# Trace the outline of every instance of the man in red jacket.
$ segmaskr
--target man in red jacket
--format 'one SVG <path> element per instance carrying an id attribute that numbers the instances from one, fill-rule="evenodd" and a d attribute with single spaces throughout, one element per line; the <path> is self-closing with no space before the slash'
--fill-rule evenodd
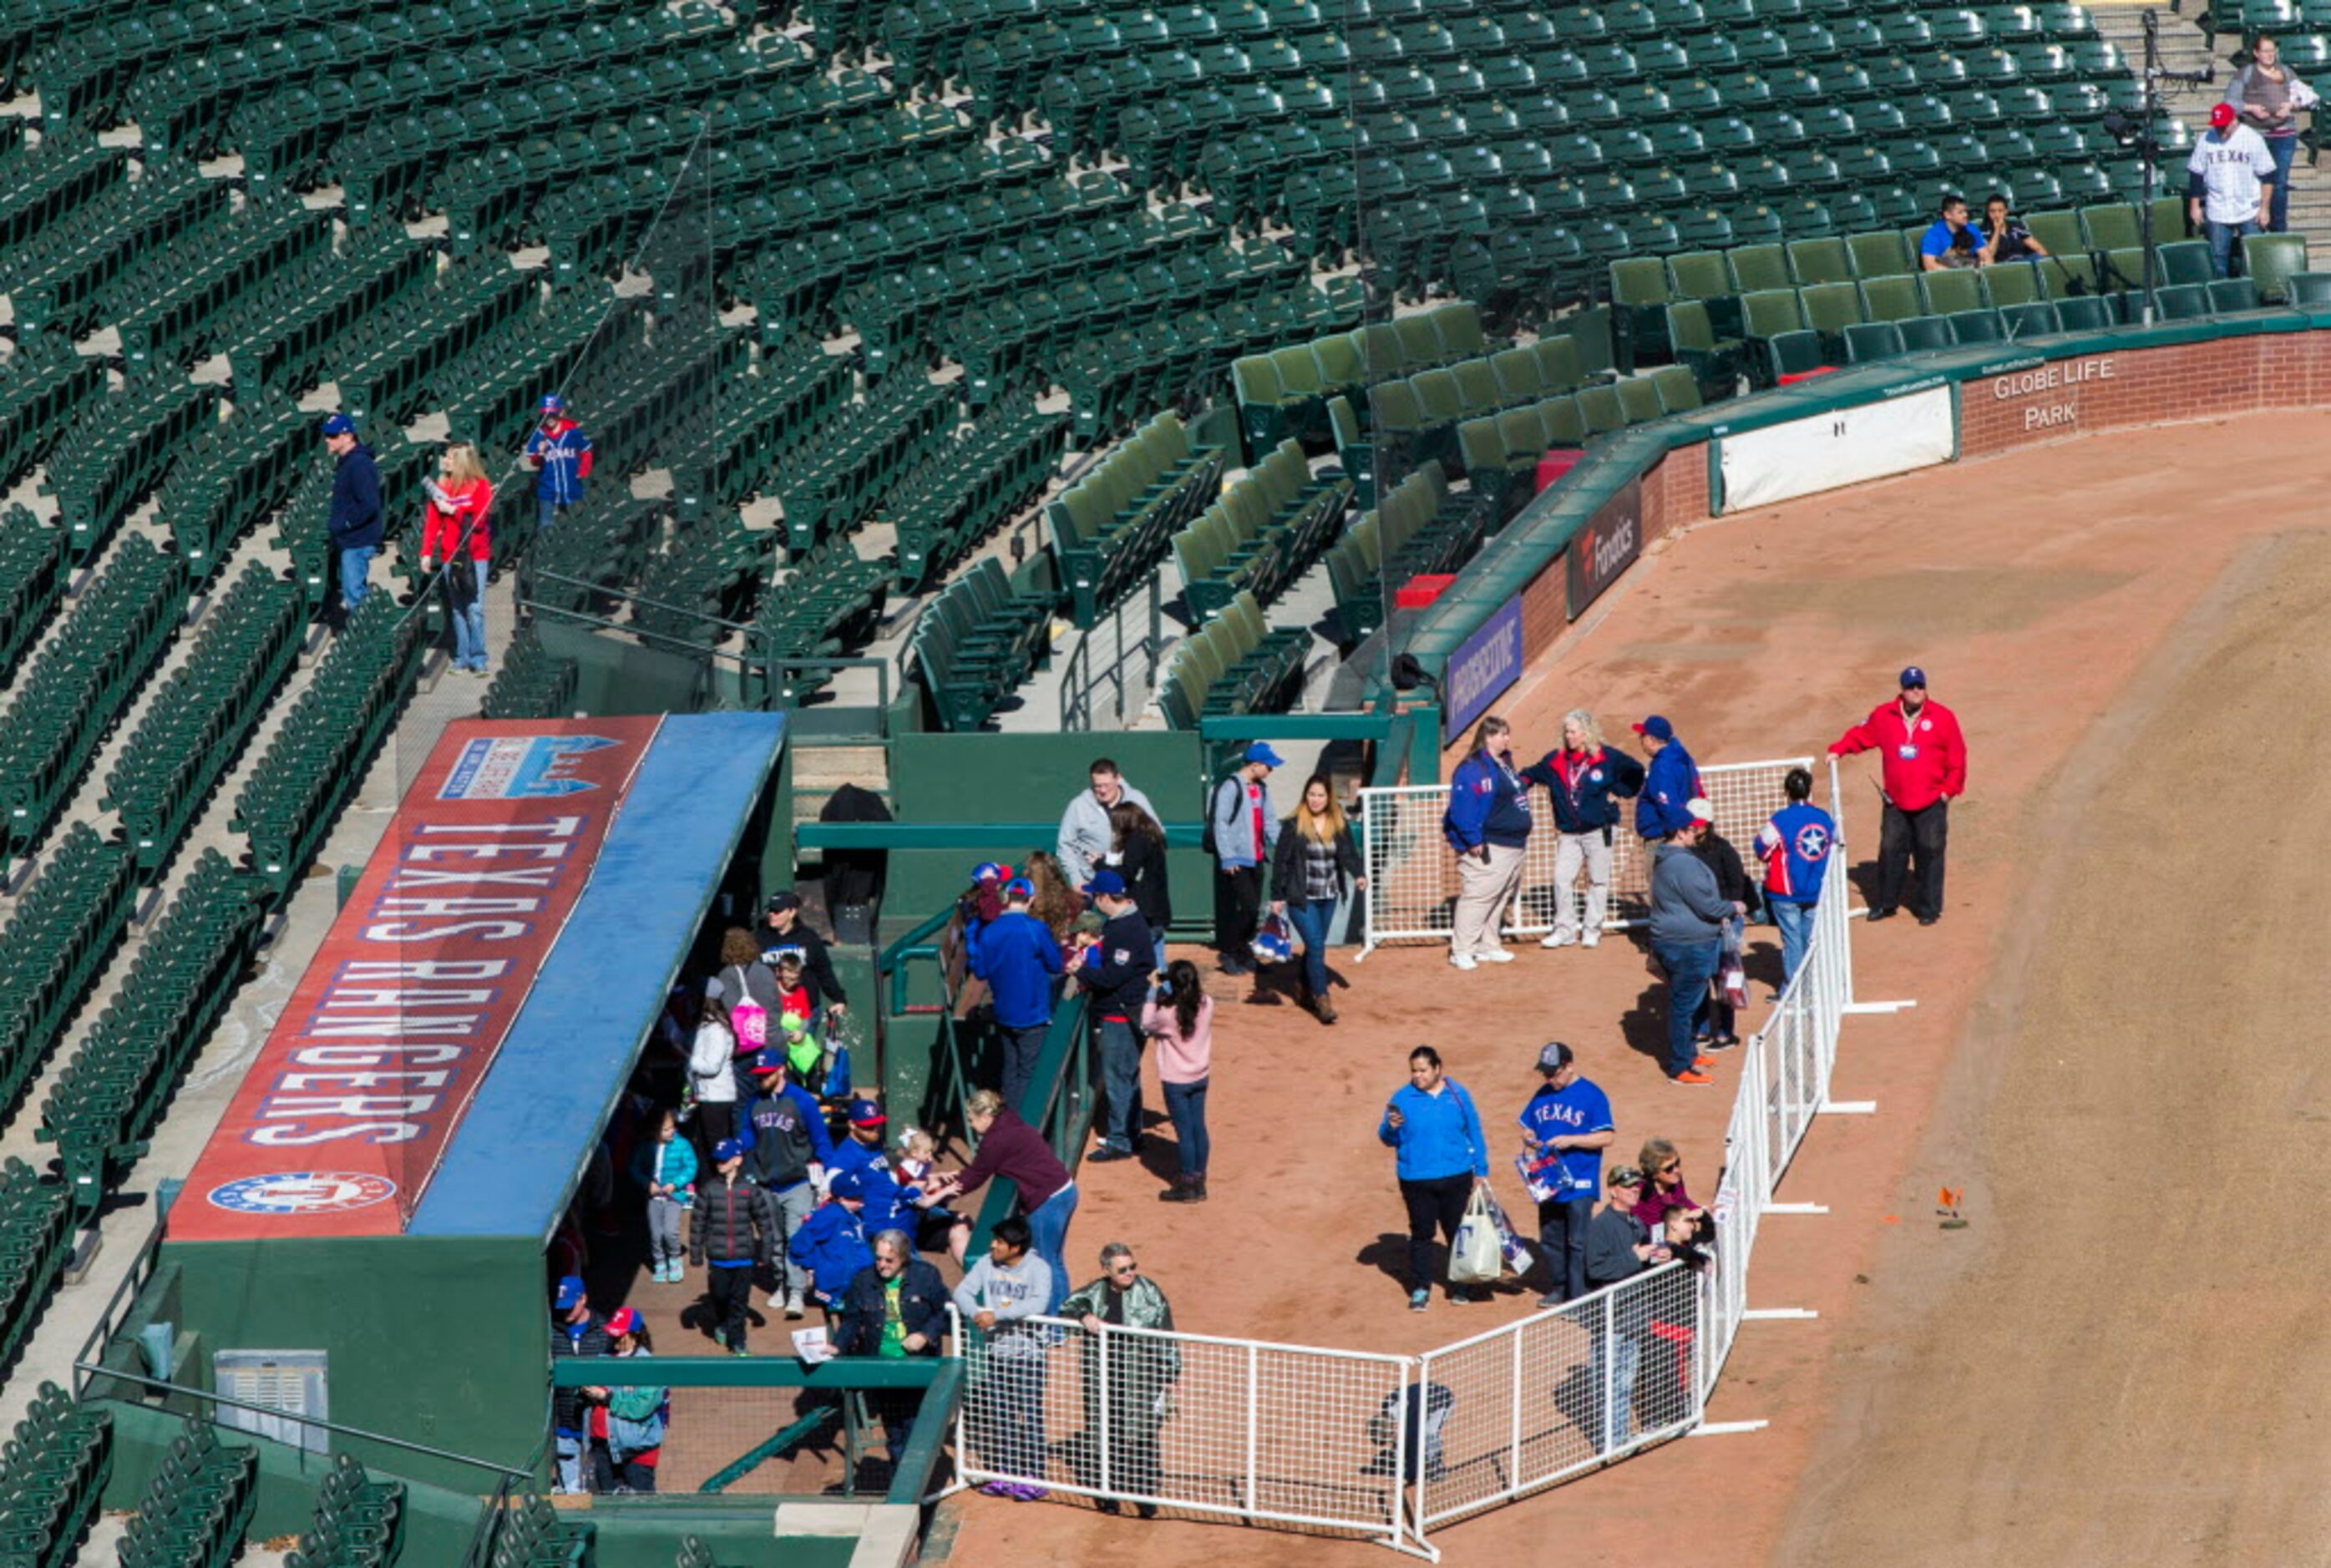
<path id="1" fill-rule="evenodd" d="M 1832 755 L 1844 755 L 1876 747 L 1881 751 L 1884 806 L 1879 848 L 1877 895 L 1867 913 L 1871 921 L 1890 917 L 1903 901 L 1913 860 L 1916 863 L 1915 880 L 1908 881 L 1907 901 L 1922 927 L 1938 922 L 1943 906 L 1948 802 L 1961 794 L 1965 783 L 1966 748 L 1956 717 L 1940 704 L 1927 699 L 1926 671 L 1914 665 L 1901 671 L 1899 699 L 1879 707 L 1829 747 Z"/>

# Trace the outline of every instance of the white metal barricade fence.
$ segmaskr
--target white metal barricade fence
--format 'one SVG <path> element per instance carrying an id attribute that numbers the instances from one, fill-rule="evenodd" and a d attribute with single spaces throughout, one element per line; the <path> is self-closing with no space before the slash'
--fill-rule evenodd
<path id="1" fill-rule="evenodd" d="M 1369 878 L 1362 955 L 1386 941 L 1447 938 L 1452 928 L 1459 873 L 1441 826 L 1449 794 L 1445 785 L 1372 787 L 1360 792 L 1363 851 Z M 1698 771 L 1719 832 L 1746 854 L 1755 832 L 1785 802 L 1782 783 L 1790 768 L 1812 765 L 1811 757 L 1706 766 Z M 1528 842 L 1520 889 L 1501 927 L 1510 936 L 1541 935 L 1552 931 L 1560 892 L 1555 885 L 1559 836 L 1542 800 L 1536 804 L 1537 822 Z M 1650 852 L 1632 831 L 1631 808 L 1613 832 L 1613 879 L 1606 930 L 1627 929 L 1648 916 Z M 1583 878 L 1569 898 L 1583 898 Z"/>
<path id="2" fill-rule="evenodd" d="M 968 1373 L 956 1431 L 958 1486 L 999 1481 L 1116 1503 L 1362 1538 L 1438 1560 L 1427 1533 L 1687 1432 L 1698 1424 L 1746 1313 L 1746 1278 L 1758 1231 L 1781 1178 L 1827 1101 L 1843 1016 L 1853 1009 L 1848 880 L 1841 851 L 1826 875 L 1804 963 L 1741 1054 L 1711 1259 L 1699 1273 L 1671 1262 L 1580 1300 L 1413 1357 L 1037 1319 L 985 1333 L 958 1320 L 955 1333 Z M 1835 763 L 1828 769 L 1841 852 L 1844 829 Z M 1745 845 L 1772 807 L 1736 828 Z M 1790 763 L 1764 764 L 1774 790 Z"/>

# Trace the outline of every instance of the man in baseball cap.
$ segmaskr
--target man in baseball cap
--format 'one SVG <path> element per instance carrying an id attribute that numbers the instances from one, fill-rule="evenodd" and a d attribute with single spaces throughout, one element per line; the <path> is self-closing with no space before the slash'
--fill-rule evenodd
<path id="1" fill-rule="evenodd" d="M 835 974 L 826 941 L 803 918 L 801 897 L 788 888 L 770 894 L 766 908 L 762 960 L 774 972 L 780 959 L 790 952 L 800 956 L 813 1008 L 822 1006 L 831 1025 L 847 1011 L 846 996 Z"/>
<path id="2" fill-rule="evenodd" d="M 558 1280 L 553 1297 L 551 1344 L 554 1357 L 591 1358 L 609 1354 L 614 1344 L 604 1321 L 590 1308 L 585 1282 L 577 1276 L 565 1276 Z M 585 1458 L 589 1448 L 588 1416 L 584 1391 L 579 1387 L 556 1389 L 552 1404 L 557 1491 L 574 1495 L 587 1490 Z"/>
<path id="3" fill-rule="evenodd" d="M 1913 664 L 1900 671 L 1898 698 L 1875 708 L 1862 723 L 1851 727 L 1827 749 L 1832 755 L 1845 755 L 1870 749 L 1879 750 L 1883 800 L 1876 893 L 1867 913 L 1872 922 L 1889 917 L 1906 902 L 1923 927 L 1938 922 L 1943 909 L 1949 803 L 1964 791 L 1967 749 L 1957 719 L 1950 710 L 1927 697 L 1927 672 Z"/>
<path id="4" fill-rule="evenodd" d="M 1024 877 L 1013 877 L 1002 887 L 1003 911 L 982 928 L 969 955 L 971 973 L 988 986 L 991 1008 L 1004 1050 L 1001 1088 L 1007 1105 L 1017 1107 L 1025 1093 L 1053 1017 L 1058 979 L 1065 971 L 1061 945 L 1047 924 L 1032 916 L 1033 884 Z"/>
<path id="5" fill-rule="evenodd" d="M 1140 1060 L 1142 1037 L 1136 1027 L 1147 996 L 1154 966 L 1154 946 L 1147 927 L 1118 873 L 1105 868 L 1096 871 L 1083 888 L 1106 922 L 1095 941 L 1081 944 L 1063 965 L 1086 990 L 1098 1027 L 1106 1104 L 1099 1126 L 1101 1143 L 1087 1159 L 1103 1163 L 1134 1158 L 1140 1128 Z"/>
<path id="6" fill-rule="evenodd" d="M 1703 794 L 1697 765 L 1669 718 L 1656 713 L 1632 725 L 1649 759 L 1636 808 L 1636 831 L 1641 839 L 1653 842 L 1670 837 L 1689 821 L 1688 802 Z"/>
<path id="7" fill-rule="evenodd" d="M 2264 232 L 2271 221 L 2277 163 L 2260 131 L 2242 123 L 2232 104 L 2220 103 L 2211 110 L 2209 131 L 2194 141 L 2186 170 L 2198 182 L 2198 194 L 2189 194 L 2188 216 L 2193 226 L 2206 230 L 2215 277 L 2225 278 L 2233 274 L 2235 239 Z"/>
<path id="8" fill-rule="evenodd" d="M 537 488 L 538 528 L 547 534 L 557 519 L 581 503 L 592 464 L 592 446 L 589 437 L 573 419 L 567 417 L 563 398 L 554 394 L 542 398 L 538 427 L 528 438 L 521 458 L 525 467 L 538 470 Z"/>
<path id="9" fill-rule="evenodd" d="M 1600 1154 L 1615 1140 L 1615 1126 L 1607 1095 L 1578 1072 L 1572 1047 L 1563 1041 L 1548 1041 L 1538 1050 L 1535 1064 L 1542 1083 L 1519 1113 L 1532 1194 L 1537 1198 L 1540 1241 L 1550 1276 L 1549 1288 L 1537 1299 L 1541 1307 L 1556 1307 L 1587 1294 L 1586 1261 L 1588 1232 L 1600 1189 Z"/>
<path id="10" fill-rule="evenodd" d="M 336 562 L 341 592 L 339 609 L 342 622 L 367 593 L 369 566 L 384 541 L 385 521 L 377 469 L 371 449 L 360 442 L 355 422 L 344 413 L 332 413 L 322 421 L 319 430 L 336 463 L 328 515 L 328 534 Z"/>
<path id="11" fill-rule="evenodd" d="M 1255 741 L 1247 746 L 1236 769 L 1217 785 L 1210 798 L 1207 831 L 1216 859 L 1215 944 L 1222 973 L 1237 976 L 1252 973 L 1251 953 L 1263 900 L 1265 868 L 1270 865 L 1280 828 L 1280 817 L 1270 803 L 1267 780 L 1284 761 L 1266 742 Z"/>
<path id="12" fill-rule="evenodd" d="M 897 1184 L 890 1177 L 884 1145 L 888 1122 L 880 1105 L 862 1097 L 851 1101 L 847 1113 L 848 1136 L 835 1142 L 828 1165 L 828 1192 L 843 1174 L 852 1174 L 860 1180 L 867 1222 L 878 1231 L 891 1224 L 897 1206 Z"/>

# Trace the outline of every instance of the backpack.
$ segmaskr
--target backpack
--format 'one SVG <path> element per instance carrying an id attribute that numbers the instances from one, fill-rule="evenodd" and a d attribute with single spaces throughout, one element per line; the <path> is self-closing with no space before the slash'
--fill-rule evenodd
<path id="1" fill-rule="evenodd" d="M 744 965 L 737 965 L 734 971 L 737 977 L 738 999 L 729 1009 L 738 1054 L 756 1053 L 766 1045 L 768 1037 L 768 1014 L 766 1009 L 752 997 Z"/>

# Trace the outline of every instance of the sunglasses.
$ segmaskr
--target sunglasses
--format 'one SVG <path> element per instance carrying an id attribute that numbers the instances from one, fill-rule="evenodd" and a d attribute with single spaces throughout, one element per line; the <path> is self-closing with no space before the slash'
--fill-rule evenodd
<path id="1" fill-rule="evenodd" d="M 1137 1272 L 1137 1265 L 1131 1263 L 1121 1263 L 1111 1268 L 1109 1271 L 1112 1275 L 1130 1275 Z"/>

